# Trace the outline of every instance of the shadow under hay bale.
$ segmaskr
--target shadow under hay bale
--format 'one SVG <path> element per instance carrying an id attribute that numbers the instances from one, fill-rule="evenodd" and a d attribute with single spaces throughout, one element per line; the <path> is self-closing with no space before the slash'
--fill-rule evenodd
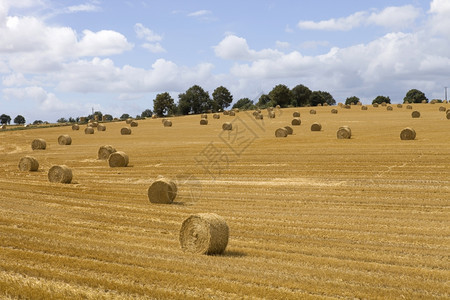
<path id="1" fill-rule="evenodd" d="M 121 151 L 118 151 L 111 153 L 108 158 L 108 163 L 110 167 L 127 167 L 129 162 L 129 158 L 128 155 Z"/>
<path id="2" fill-rule="evenodd" d="M 412 118 L 420 118 L 421 115 L 419 111 L 413 111 L 411 114 Z"/>
<path id="3" fill-rule="evenodd" d="M 351 131 L 351 129 L 347 126 L 343 126 L 339 128 L 337 132 L 337 138 L 340 139 L 350 139 L 352 134 Z"/>
<path id="4" fill-rule="evenodd" d="M 93 128 L 89 126 L 90 127 L 86 127 L 84 131 L 86 135 L 87 134 L 94 134 L 94 129 Z"/>
<path id="5" fill-rule="evenodd" d="M 291 121 L 291 125 L 296 126 L 300 126 L 301 124 L 301 119 L 297 118 L 296 118 Z"/>
<path id="6" fill-rule="evenodd" d="M 103 145 L 105 146 L 101 146 L 98 151 L 98 159 L 101 160 L 107 160 L 112 153 L 116 152 L 116 149 L 110 145 Z"/>
<path id="7" fill-rule="evenodd" d="M 21 158 L 19 162 L 18 167 L 20 171 L 37 171 L 39 167 L 39 163 L 38 163 L 37 159 L 31 156 L 25 156 Z"/>
<path id="8" fill-rule="evenodd" d="M 80 129 L 80 126 L 77 124 L 73 124 L 72 126 L 72 130 L 76 131 Z"/>
<path id="9" fill-rule="evenodd" d="M 200 125 L 208 125 L 208 120 L 206 119 L 201 119 L 200 121 Z"/>
<path id="10" fill-rule="evenodd" d="M 46 148 L 46 141 L 43 139 L 34 139 L 31 144 L 32 151 L 33 150 L 45 150 Z"/>
<path id="11" fill-rule="evenodd" d="M 414 140 L 416 137 L 416 133 L 414 129 L 409 127 L 405 128 L 401 131 L 400 136 L 401 140 Z"/>
<path id="12" fill-rule="evenodd" d="M 228 122 L 224 122 L 226 123 L 223 123 L 222 128 L 222 130 L 232 130 L 232 123 Z"/>
<path id="13" fill-rule="evenodd" d="M 322 127 L 322 125 L 321 124 L 316 122 L 317 123 L 313 123 L 311 126 L 311 131 L 321 131 Z"/>
<path id="14" fill-rule="evenodd" d="M 61 145 L 71 145 L 72 141 L 71 137 L 68 135 L 62 135 L 58 137 L 58 144 Z"/>
<path id="15" fill-rule="evenodd" d="M 178 190 L 176 184 L 172 181 L 166 178 L 162 177 L 154 181 L 148 189 L 148 198 L 151 203 L 167 204 L 171 204 L 173 202 L 177 195 Z"/>
<path id="16" fill-rule="evenodd" d="M 282 127 L 284 128 L 280 128 L 276 129 L 275 134 L 275 135 L 277 138 L 280 137 L 287 137 L 288 135 L 288 130 L 287 132 L 286 128 Z"/>
<path id="17" fill-rule="evenodd" d="M 56 166 L 52 166 L 48 172 L 48 178 L 50 182 L 57 183 L 64 183 L 66 184 L 71 183 L 73 175 L 72 174 L 72 170 L 68 167 L 65 165 L 54 165 Z"/>
<path id="18" fill-rule="evenodd" d="M 122 130 L 120 131 L 121 135 L 131 135 L 131 128 L 125 127 L 120 129 Z"/>
<path id="19" fill-rule="evenodd" d="M 185 252 L 196 254 L 205 254 L 209 255 L 218 254 L 222 254 L 225 250 L 228 244 L 229 234 L 229 227 L 222 217 L 213 213 L 200 213 L 198 214 L 192 215 L 185 220 L 184 221 L 181 226 L 179 239 L 182 250 Z"/>

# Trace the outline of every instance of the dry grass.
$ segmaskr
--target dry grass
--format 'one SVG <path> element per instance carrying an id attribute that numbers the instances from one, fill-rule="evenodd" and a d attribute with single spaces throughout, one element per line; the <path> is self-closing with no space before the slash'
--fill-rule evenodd
<path id="1" fill-rule="evenodd" d="M 162 128 L 160 120 L 141 120 L 137 131 L 125 138 L 119 134 L 122 122 L 108 123 L 108 130 L 89 137 L 82 131 L 72 131 L 71 126 L 0 132 L 0 156 L 2 167 L 0 174 L 0 298 L 59 299 L 163 298 L 169 299 L 218 298 L 262 298 L 285 299 L 323 298 L 410 299 L 449 298 L 450 174 L 450 119 L 431 104 L 413 104 L 422 114 L 421 118 L 411 119 L 411 112 L 404 108 L 387 112 L 384 107 L 342 110 L 336 115 L 330 115 L 330 107 L 316 107 L 317 114 L 311 115 L 308 108 L 282 109 L 275 119 L 255 120 L 251 113 L 239 112 L 236 119 L 223 116 L 238 127 L 234 131 L 222 132 L 222 122 L 213 122 L 208 126 L 198 126 L 199 116 L 176 117 L 172 128 Z M 229 227 L 229 242 L 223 255 L 208 256 L 185 253 L 179 243 L 180 226 L 185 219 L 200 212 L 216 213 L 225 219 Z M 175 179 L 178 186 L 177 202 L 169 206 L 149 203 L 147 189 L 159 174 Z M 105 161 L 97 160 L 97 151 L 101 145 L 111 145 L 129 154 L 133 164 L 125 168 L 110 168 Z M 72 184 L 53 184 L 48 182 L 47 173 L 51 165 L 67 164 L 73 171 Z M 273 131 L 290 123 L 294 109 L 302 113 L 302 123 L 288 139 L 276 139 Z M 20 157 L 33 155 L 40 163 L 38 172 L 20 172 L 17 167 Z M 336 131 L 343 123 L 352 127 L 352 138 L 344 141 L 336 139 Z M 29 142 L 38 137 L 48 141 L 47 151 L 32 151 Z M 398 137 L 402 129 L 411 126 L 418 133 L 415 140 L 403 141 Z M 70 147 L 59 147 L 55 139 L 62 134 L 70 134 L 74 142 Z M 319 122 L 324 126 L 320 133 L 309 131 L 313 122 Z M 215 159 L 210 164 L 206 157 Z"/>

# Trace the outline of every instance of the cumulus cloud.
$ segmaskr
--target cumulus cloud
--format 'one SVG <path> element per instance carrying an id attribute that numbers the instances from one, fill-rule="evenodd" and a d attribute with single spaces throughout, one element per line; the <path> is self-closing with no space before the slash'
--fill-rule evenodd
<path id="1" fill-rule="evenodd" d="M 450 1 L 444 0 L 433 0 L 430 5 L 430 8 L 428 12 L 431 16 L 429 23 L 429 28 L 434 34 L 438 34 L 444 36 L 449 37 L 448 31 L 450 27 Z"/>
<path id="2" fill-rule="evenodd" d="M 134 46 L 128 42 L 125 36 L 115 31 L 109 30 L 102 30 L 97 32 L 93 32 L 89 30 L 84 30 L 82 39 L 78 42 L 77 47 L 79 50 L 80 56 L 106 56 L 115 54 L 119 54 L 130 49 Z"/>
<path id="3" fill-rule="evenodd" d="M 208 10 L 199 10 L 188 14 L 189 17 L 204 17 L 202 16 L 210 15 L 212 12 Z"/>
<path id="4" fill-rule="evenodd" d="M 317 22 L 311 21 L 301 21 L 296 25 L 302 29 L 322 30 L 343 31 L 347 31 L 359 26 L 363 22 L 366 17 L 367 13 L 365 12 L 357 12 L 347 17 L 335 19 L 335 18 L 330 19 Z"/>
<path id="5" fill-rule="evenodd" d="M 259 51 L 251 50 L 248 45 L 246 39 L 233 35 L 228 35 L 216 46 L 213 47 L 216 55 L 221 58 L 225 59 L 234 60 L 252 60 L 268 58 L 274 58 L 280 56 L 282 53 L 277 50 L 269 49 L 264 49 Z"/>
<path id="6" fill-rule="evenodd" d="M 100 10 L 101 9 L 97 6 L 93 4 L 87 3 L 88 4 L 84 4 L 72 6 L 67 7 L 66 10 L 68 13 L 87 12 L 91 12 Z"/>
<path id="7" fill-rule="evenodd" d="M 136 34 L 139 39 L 143 39 L 147 41 L 148 42 L 141 45 L 141 46 L 149 51 L 153 53 L 161 53 L 166 51 L 159 42 L 160 41 L 162 40 L 162 36 L 159 35 L 155 33 L 150 29 L 146 27 L 142 24 L 141 23 L 137 23 L 134 27 Z"/>

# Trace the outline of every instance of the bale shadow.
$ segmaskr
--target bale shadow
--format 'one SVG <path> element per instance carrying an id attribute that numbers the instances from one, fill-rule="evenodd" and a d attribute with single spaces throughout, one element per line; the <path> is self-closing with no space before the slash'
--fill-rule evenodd
<path id="1" fill-rule="evenodd" d="M 222 254 L 219 256 L 228 257 L 246 257 L 247 255 L 246 253 L 241 251 L 232 250 L 230 251 L 226 251 Z"/>

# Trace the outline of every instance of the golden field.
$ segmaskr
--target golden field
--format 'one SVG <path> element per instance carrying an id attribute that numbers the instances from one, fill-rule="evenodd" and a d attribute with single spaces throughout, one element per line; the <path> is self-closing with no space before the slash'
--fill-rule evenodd
<path id="1" fill-rule="evenodd" d="M 450 122 L 439 108 L 440 104 L 413 104 L 413 110 L 421 111 L 421 118 L 413 119 L 410 110 L 393 105 L 393 112 L 381 106 L 363 111 L 358 105 L 348 109 L 338 108 L 338 114 L 330 114 L 331 107 L 316 107 L 317 115 L 309 114 L 310 108 L 280 109 L 272 119 L 255 120 L 249 112 L 238 112 L 235 117 L 222 115 L 218 121 L 209 114 L 207 126 L 199 126 L 200 115 L 172 117 L 173 127 L 163 127 L 160 119 L 141 120 L 128 137 L 119 133 L 125 122 L 106 123 L 107 130 L 86 136 L 83 125 L 78 132 L 68 126 L 0 132 L 0 299 L 116 299 L 129 298 L 186 299 L 203 298 L 224 299 L 387 298 L 400 299 L 434 298 L 448 299 L 450 287 Z M 185 253 L 180 249 L 179 234 L 182 222 L 193 213 L 216 213 L 225 219 L 230 229 L 228 247 L 223 255 L 210 256 Z M 159 174 L 177 181 L 178 195 L 173 205 L 151 204 L 146 190 Z M 97 151 L 101 145 L 111 145 L 129 155 L 130 162 L 127 168 L 110 168 L 106 161 L 97 160 Z M 51 166 L 65 164 L 73 170 L 72 184 L 50 183 L 46 175 Z M 285 138 L 275 138 L 274 132 L 278 127 L 290 125 L 293 111 L 300 111 L 302 124 L 294 127 L 294 134 Z M 17 163 L 25 155 L 35 156 L 40 164 L 38 172 L 20 172 Z M 336 139 L 336 130 L 345 124 L 352 129 L 352 138 L 347 140 Z M 415 129 L 417 136 L 413 141 L 400 140 L 400 131 L 407 126 Z M 33 151 L 30 144 L 35 137 L 47 140 L 47 150 Z M 72 146 L 62 146 L 56 141 L 62 133 L 72 136 Z M 310 132 L 312 122 L 322 123 L 322 132 Z M 233 132 L 222 131 L 222 123 L 233 122 Z"/>

